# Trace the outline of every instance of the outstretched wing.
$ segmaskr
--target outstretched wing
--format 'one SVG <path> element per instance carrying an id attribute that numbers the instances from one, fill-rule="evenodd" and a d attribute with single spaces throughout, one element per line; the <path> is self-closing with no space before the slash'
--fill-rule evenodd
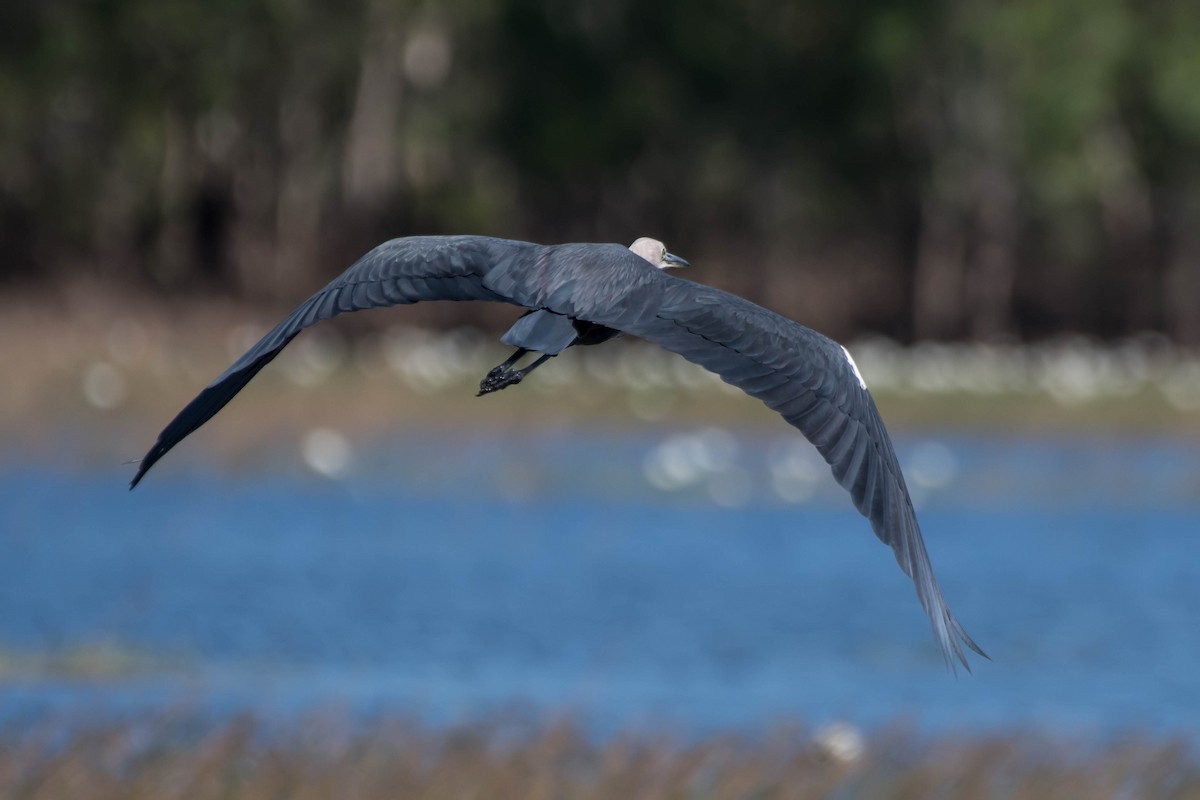
<path id="1" fill-rule="evenodd" d="M 139 466 L 129 488 L 135 487 L 148 470 L 169 450 L 215 415 L 304 328 L 345 312 L 432 300 L 508 300 L 483 286 L 483 280 L 492 268 L 505 266 L 538 246 L 523 242 L 471 236 L 413 237 L 393 240 L 376 247 L 296 309 L 199 394 L 164 429 Z"/>
<path id="2" fill-rule="evenodd" d="M 823 335 L 739 297 L 714 288 L 671 276 L 613 253 L 609 272 L 620 274 L 621 296 L 615 300 L 593 287 L 574 292 L 569 303 L 553 310 L 621 330 L 674 352 L 720 376 L 726 382 L 763 401 L 812 442 L 831 467 L 836 480 L 849 492 L 856 507 L 870 522 L 876 535 L 893 550 L 901 569 L 911 578 L 949 665 L 957 660 L 970 670 L 962 645 L 986 657 L 948 609 L 935 577 L 894 448 L 872 398 L 847 350 Z M 540 287 L 530 287 L 528 300 L 546 299 Z"/>

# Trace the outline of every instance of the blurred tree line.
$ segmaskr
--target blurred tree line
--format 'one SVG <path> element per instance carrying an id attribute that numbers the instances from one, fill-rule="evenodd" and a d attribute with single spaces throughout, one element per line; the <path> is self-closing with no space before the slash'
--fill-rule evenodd
<path id="1" fill-rule="evenodd" d="M 1188 344 L 1200 340 L 1200 3 L 1189 0 L 454 0 L 5 0 L 0 10 L 0 275 L 7 284 L 83 275 L 175 293 L 222 292 L 291 304 L 382 238 L 420 233 L 479 233 L 544 241 L 622 241 L 655 234 L 698 266 L 694 277 L 747 295 L 835 335 L 874 330 L 903 338 L 1040 337 L 1074 330 L 1108 338 L 1155 329 Z"/>

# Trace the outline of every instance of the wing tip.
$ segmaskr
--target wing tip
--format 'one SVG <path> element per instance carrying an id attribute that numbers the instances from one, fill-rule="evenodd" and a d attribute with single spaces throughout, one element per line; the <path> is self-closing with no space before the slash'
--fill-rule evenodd
<path id="1" fill-rule="evenodd" d="M 134 475 L 129 484 L 128 490 L 133 491 L 141 481 L 144 476 L 158 458 L 152 455 L 148 456 L 136 462 L 138 466 L 137 470 Z"/>
<path id="2" fill-rule="evenodd" d="M 957 667 L 961 664 L 968 674 L 974 674 L 963 646 L 990 662 L 991 657 L 973 640 L 954 616 L 943 604 L 941 620 L 934 620 L 934 632 L 942 651 L 943 657 L 949 670 L 957 677 Z"/>

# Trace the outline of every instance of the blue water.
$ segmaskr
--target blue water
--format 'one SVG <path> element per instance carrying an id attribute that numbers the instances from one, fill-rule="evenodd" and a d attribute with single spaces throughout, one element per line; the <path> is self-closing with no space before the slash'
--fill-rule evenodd
<path id="1" fill-rule="evenodd" d="M 783 720 L 847 720 L 870 727 L 900 720 L 928 731 L 1043 729 L 1071 734 L 1200 732 L 1200 444 L 1159 440 L 1026 440 L 943 437 L 899 440 L 934 564 L 953 611 L 994 660 L 973 659 L 974 675 L 946 671 L 907 577 L 823 473 L 799 497 L 771 490 L 772 470 L 791 452 L 760 436 L 717 437 L 719 457 L 665 489 L 650 478 L 675 437 L 498 435 L 441 440 L 413 437 L 361 448 L 341 481 L 310 475 L 295 452 L 282 452 L 236 474 L 212 470 L 197 450 L 180 449 L 133 494 L 124 490 L 128 473 L 7 467 L 0 482 L 0 722 L 56 711 L 111 713 L 175 704 L 272 715 L 328 707 L 454 723 L 516 707 L 536 714 L 572 713 L 597 729 L 666 728 L 677 731 L 752 730 Z M 131 655 L 128 671 L 63 668 L 71 655 L 97 650 Z"/>

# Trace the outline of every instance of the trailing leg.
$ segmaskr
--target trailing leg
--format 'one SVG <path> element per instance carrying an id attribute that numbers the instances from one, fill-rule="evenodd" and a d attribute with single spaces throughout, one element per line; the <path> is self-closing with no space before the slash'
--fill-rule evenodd
<path id="1" fill-rule="evenodd" d="M 518 348 L 511 357 L 501 364 L 494 367 L 489 371 L 485 379 L 498 376 L 505 372 L 509 371 L 515 363 L 529 351 L 525 348 Z"/>
<path id="2" fill-rule="evenodd" d="M 528 366 L 520 370 L 513 370 L 513 366 L 528 350 L 521 348 L 505 362 L 492 369 L 485 378 L 481 381 L 478 396 L 497 391 L 519 382 L 536 368 L 551 358 L 553 354 L 543 354 Z"/>

